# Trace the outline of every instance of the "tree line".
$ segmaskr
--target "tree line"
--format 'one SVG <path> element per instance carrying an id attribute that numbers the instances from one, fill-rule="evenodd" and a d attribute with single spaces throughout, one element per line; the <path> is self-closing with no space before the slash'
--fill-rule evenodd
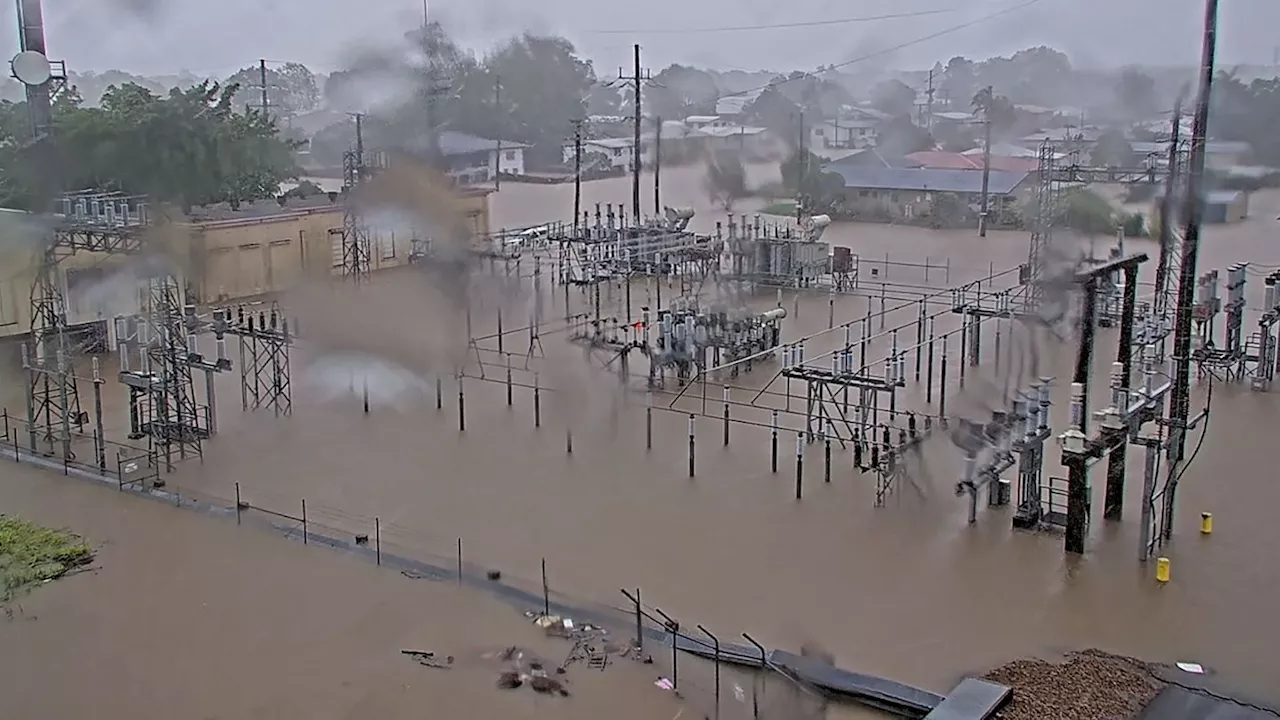
<path id="1" fill-rule="evenodd" d="M 162 95 L 134 83 L 108 87 L 98 107 L 86 107 L 73 87 L 63 91 L 54 103 L 51 128 L 41 139 L 34 138 L 26 102 L 0 102 L 0 206 L 38 211 L 47 210 L 58 195 L 68 191 L 91 189 L 148 195 L 152 200 L 184 207 L 223 202 L 237 204 L 275 195 L 281 182 L 294 176 L 293 144 L 281 138 L 274 119 L 256 110 L 238 110 L 234 101 L 238 85 L 205 82 Z"/>

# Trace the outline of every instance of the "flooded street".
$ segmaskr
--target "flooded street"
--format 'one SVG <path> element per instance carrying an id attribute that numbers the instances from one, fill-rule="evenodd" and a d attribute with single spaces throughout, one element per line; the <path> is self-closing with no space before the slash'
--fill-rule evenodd
<path id="1" fill-rule="evenodd" d="M 1264 428 L 1280 418 L 1280 400 L 1239 385 L 1216 384 L 1206 438 L 1183 478 L 1172 547 L 1173 581 L 1162 587 L 1153 580 L 1154 565 L 1137 562 L 1142 454 L 1131 446 L 1125 516 L 1120 524 L 1101 521 L 1104 468 L 1093 470 L 1093 524 L 1085 557 L 1064 557 L 1061 536 L 1011 531 L 1011 508 L 981 508 L 976 526 L 966 524 L 966 499 L 954 496 L 960 456 L 945 438 L 931 439 L 912 474 L 916 487 L 899 487 L 884 507 L 874 507 L 874 475 L 855 471 L 850 449 L 834 448 L 831 482 L 824 482 L 821 444 L 805 449 L 802 500 L 796 500 L 795 447 L 804 390 L 788 391 L 773 360 L 734 380 L 729 445 L 713 417 L 696 418 L 696 476 L 687 473 L 688 412 L 721 413 L 721 384 L 692 387 L 684 397 L 655 393 L 652 449 L 645 449 L 645 393 L 621 390 L 615 368 L 564 342 L 560 288 L 544 288 L 546 325 L 529 362 L 515 361 L 511 407 L 507 403 L 504 361 L 488 340 L 477 350 L 457 341 L 457 317 L 443 317 L 416 276 L 379 283 L 342 314 L 296 304 L 305 341 L 294 357 L 294 415 L 240 412 L 237 371 L 218 377 L 220 434 L 205 444 L 204 460 L 186 461 L 167 481 L 170 490 L 232 503 L 237 494 L 253 506 L 296 515 L 304 498 L 311 521 L 349 533 L 372 533 L 376 517 L 385 542 L 415 556 L 451 559 L 460 537 L 468 560 L 535 584 L 543 558 L 554 591 L 614 606 L 626 603 L 617 588 L 634 588 L 689 628 L 699 622 L 728 641 L 746 631 L 768 646 L 790 649 L 813 643 L 834 654 L 838 665 L 946 693 L 964 673 L 977 673 L 1016 657 L 1092 646 L 1162 662 L 1201 662 L 1243 690 L 1275 701 L 1280 629 L 1264 621 L 1280 603 L 1280 579 L 1269 569 L 1280 543 L 1280 486 L 1269 475 Z M 974 281 L 1027 260 L 1027 232 L 947 231 L 872 224 L 834 224 L 823 239 L 868 258 L 937 265 L 928 271 L 889 266 L 890 282 L 938 286 Z M 947 416 L 975 416 L 991 408 L 1009 377 L 1054 376 L 1056 431 L 1063 430 L 1074 344 L 1042 343 L 1036 369 L 1021 349 L 996 363 L 993 349 L 960 385 L 958 338 L 949 343 Z M 1280 266 L 1280 244 L 1274 243 L 1280 193 L 1255 193 L 1250 220 L 1235 226 L 1206 226 L 1199 265 L 1202 271 L 1251 260 L 1250 297 L 1261 294 L 1263 274 Z M 570 217 L 573 187 L 506 184 L 492 199 L 492 227 L 516 228 Z M 385 372 L 370 386 L 371 412 L 364 414 L 355 380 L 347 394 L 306 369 L 319 350 L 340 348 L 380 357 L 404 370 L 399 380 Z M 186 525 L 209 522 L 130 498 L 107 498 L 135 523 L 154 523 L 155 542 L 193 550 L 206 540 Z M 663 197 L 698 209 L 693 228 L 708 232 L 723 215 L 706 206 L 698 170 L 678 169 L 662 175 Z M 784 343 L 829 328 L 831 310 L 825 296 L 786 294 Z M 902 345 L 915 344 L 917 303 L 889 300 L 875 331 L 901 326 Z M 630 201 L 629 178 L 585 183 L 582 207 Z M 882 309 L 872 285 L 870 297 L 839 297 L 833 306 L 836 327 Z M 1098 343 L 1093 407 L 1102 408 L 1116 333 L 1107 330 Z M 458 385 L 451 364 L 460 356 L 485 358 L 484 376 L 464 379 L 465 431 L 459 431 Z M 121 386 L 110 381 L 105 388 L 109 437 L 122 439 L 128 427 Z M 914 381 L 901 393 L 899 409 L 939 414 Z M 770 472 L 770 409 L 782 410 L 779 472 Z M 12 412 L 20 407 L 21 387 L 10 372 L 0 394 Z M 943 303 L 929 306 L 939 335 L 958 326 Z M 291 563 L 314 565 L 341 561 L 290 547 Z M 809 344 L 811 356 L 844 343 L 839 330 Z M 506 352 L 523 357 L 531 339 L 519 333 L 504 338 Z M 1157 249 L 1149 240 L 1132 240 L 1128 249 L 1152 254 L 1143 279 L 1153 274 Z M 476 335 L 496 330 L 492 307 L 473 318 Z M 1200 512 L 1213 512 L 1216 528 L 1210 537 L 1196 533 Z M 632 286 L 635 307 L 649 302 L 650 284 Z M 540 396 L 540 427 L 535 427 L 533 383 L 549 389 Z M 398 589 L 361 577 L 392 603 Z M 46 492 L 107 495 L 57 483 Z M 1018 330 L 1002 326 L 1004 347 L 1023 342 Z M 1061 476 L 1055 444 L 1045 474 Z M 604 304 L 617 307 L 622 289 L 610 288 Z M 359 626 L 377 633 L 380 610 Z M 574 289 L 570 300 L 579 312 L 589 301 Z M 877 341 L 870 357 L 882 358 L 889 341 Z M 1192 407 L 1202 407 L 1207 385 L 1201 383 Z M 645 212 L 652 210 L 652 187 L 646 180 Z M 34 504 L 43 491 L 23 480 Z M 268 538 L 244 553 L 267 553 Z M 440 409 L 434 392 L 436 378 L 443 377 Z M 768 294 L 756 299 L 763 310 L 776 301 Z M 250 613 L 227 622 L 258 623 Z"/>

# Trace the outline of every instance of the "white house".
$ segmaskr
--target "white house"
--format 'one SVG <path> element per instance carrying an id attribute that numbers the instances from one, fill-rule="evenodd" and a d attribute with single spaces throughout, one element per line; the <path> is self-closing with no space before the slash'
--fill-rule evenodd
<path id="1" fill-rule="evenodd" d="M 825 120 L 814 124 L 809 131 L 809 146 L 815 149 L 858 149 L 874 146 L 878 135 L 877 130 L 881 124 L 878 120 L 858 118 L 847 118 L 845 119 Z"/>
<path id="2" fill-rule="evenodd" d="M 462 184 L 474 184 L 490 182 L 500 172 L 506 175 L 525 175 L 524 154 L 527 144 L 489 139 L 455 131 L 444 131 L 439 134 L 438 143 L 440 152 L 448 164 L 447 172 Z"/>
<path id="3" fill-rule="evenodd" d="M 632 138 L 598 138 L 582 140 L 582 152 L 584 156 L 591 154 L 607 157 L 611 168 L 630 168 L 632 160 L 632 148 L 634 143 Z M 572 143 L 563 147 L 562 158 L 565 164 L 572 166 L 575 160 L 575 147 Z M 643 141 L 641 147 L 642 153 L 645 149 Z"/>

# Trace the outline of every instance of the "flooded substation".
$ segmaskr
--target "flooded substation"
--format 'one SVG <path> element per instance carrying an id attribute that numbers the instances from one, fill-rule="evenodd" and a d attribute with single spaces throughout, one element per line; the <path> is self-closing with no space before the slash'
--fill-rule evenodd
<path id="1" fill-rule="evenodd" d="M 1153 288 L 1159 247 L 1153 239 L 1125 239 L 1111 260 L 1134 262 L 1106 271 L 1095 307 L 1098 330 L 1085 385 L 1077 388 L 1079 336 L 1069 298 L 1050 299 L 1029 268 L 1028 233 L 955 231 L 756 216 L 748 204 L 728 214 L 703 201 L 697 169 L 677 169 L 662 176 L 671 212 L 646 199 L 639 225 L 629 218 L 627 179 L 583 183 L 580 216 L 574 223 L 572 187 L 507 184 L 490 199 L 497 234 L 465 268 L 441 262 L 377 274 L 366 284 L 311 285 L 259 305 L 193 309 L 193 339 L 132 333 L 120 352 L 74 361 L 83 426 L 26 431 L 23 380 L 58 375 L 49 359 L 40 372 L 5 371 L 9 443 L 59 466 L 66 451 L 130 489 L 154 486 L 177 502 L 276 514 L 271 522 L 323 533 L 451 569 L 464 563 L 501 572 L 504 580 L 628 617 L 638 588 L 655 651 L 655 660 L 694 703 L 715 698 L 709 664 L 660 651 L 665 632 L 750 647 L 826 650 L 840 667 L 906 684 L 941 699 L 961 680 L 1014 658 L 1093 646 L 1158 662 L 1199 662 L 1247 692 L 1274 700 L 1280 631 L 1258 621 L 1280 602 L 1280 586 L 1267 561 L 1280 536 L 1271 514 L 1280 492 L 1266 475 L 1263 430 L 1280 412 L 1269 386 L 1275 364 L 1271 324 L 1280 248 L 1271 243 L 1280 195 L 1255 193 L 1251 220 L 1205 229 L 1198 267 L 1219 270 L 1218 296 L 1204 290 L 1192 408 L 1198 416 L 1170 518 L 1162 512 L 1166 473 L 1160 453 L 1121 441 L 1122 483 L 1109 477 L 1105 456 L 1090 468 L 1083 495 L 1069 483 L 1063 443 L 1113 426 L 1130 408 L 1163 402 L 1174 364 Z M 191 377 L 182 409 L 154 404 L 155 344 L 179 344 Z M 750 682 L 736 678 L 719 691 L 723 717 L 752 717 Z M 1137 288 L 1133 324 L 1123 322 L 1125 279 Z M 1129 384 L 1116 392 L 1111 381 L 1128 345 Z M 862 717 L 859 704 L 830 704 L 827 717 Z M 1088 240 L 1058 234 L 1058 250 L 1073 256 Z"/>

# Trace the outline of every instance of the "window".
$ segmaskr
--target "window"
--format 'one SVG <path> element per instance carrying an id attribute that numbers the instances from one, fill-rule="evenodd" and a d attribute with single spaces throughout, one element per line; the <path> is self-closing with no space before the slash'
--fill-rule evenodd
<path id="1" fill-rule="evenodd" d="M 621 157 L 622 155 L 622 149 L 620 148 L 615 148 L 613 153 L 614 157 Z"/>
<path id="2" fill-rule="evenodd" d="M 505 159 L 508 161 L 516 161 L 516 151 L 512 150 L 507 150 L 509 151 L 505 151 Z"/>
<path id="3" fill-rule="evenodd" d="M 826 134 L 824 128 L 815 128 L 814 133 L 817 137 L 822 137 Z"/>
<path id="4" fill-rule="evenodd" d="M 394 260 L 396 257 L 396 237 L 394 232 L 390 232 L 388 237 L 384 238 L 379 237 L 379 245 L 381 249 L 381 260 Z"/>

